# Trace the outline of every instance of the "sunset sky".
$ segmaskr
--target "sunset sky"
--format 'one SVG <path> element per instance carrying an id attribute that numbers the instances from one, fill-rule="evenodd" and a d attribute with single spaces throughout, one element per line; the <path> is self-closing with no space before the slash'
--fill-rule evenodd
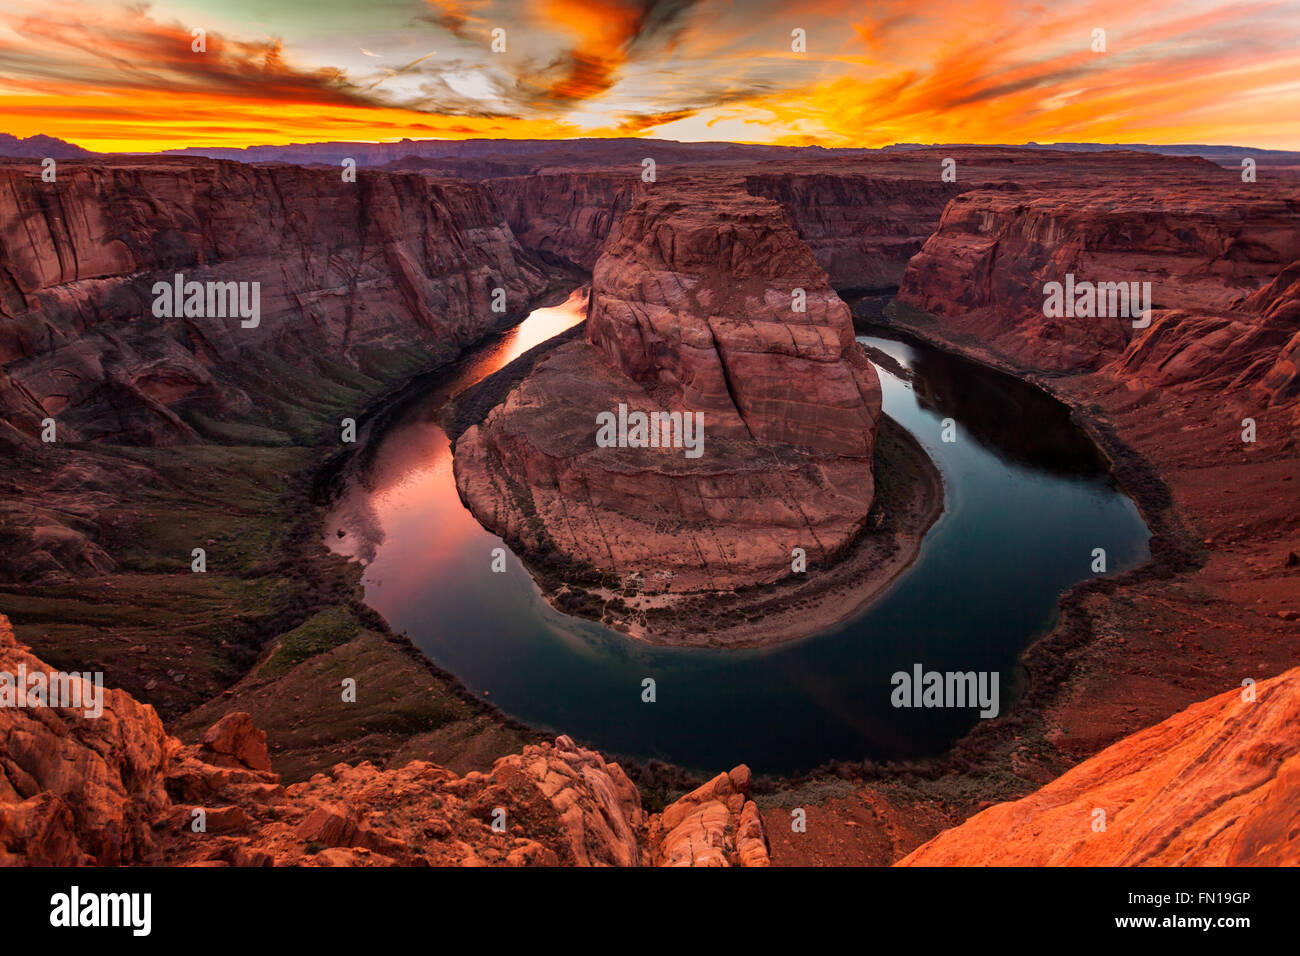
<path id="1" fill-rule="evenodd" d="M 77 0 L 0 0 L 0 133 L 53 135 L 96 150 L 151 150 L 182 146 L 237 146 L 346 139 L 647 135 L 673 139 L 863 146 L 908 142 L 1006 143 L 1076 141 L 1227 144 L 1300 150 L 1300 1 L 1225 3 L 1196 0 L 1091 0 L 1039 3 L 1004 0 L 930 0 L 926 2 L 687 0 L 182 0 L 148 3 Z M 493 29 L 505 29 L 505 53 L 491 50 Z M 194 29 L 206 30 L 206 52 L 192 51 Z M 806 34 L 806 53 L 791 50 L 795 29 Z M 1093 50 L 1096 29 L 1105 30 L 1105 53 Z"/>

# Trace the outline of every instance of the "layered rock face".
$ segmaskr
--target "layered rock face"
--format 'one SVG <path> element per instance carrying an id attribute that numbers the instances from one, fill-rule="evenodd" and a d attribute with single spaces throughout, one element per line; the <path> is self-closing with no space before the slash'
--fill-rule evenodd
<path id="1" fill-rule="evenodd" d="M 71 449 L 74 442 L 165 446 L 209 440 L 288 445 L 328 408 L 445 359 L 530 302 L 549 282 L 539 263 L 519 246 L 489 192 L 476 184 L 368 171 L 346 184 L 338 171 L 183 160 L 106 161 L 60 163 L 56 183 L 42 182 L 38 165 L 0 164 L 0 451 L 14 459 L 0 507 L 0 580 L 63 580 L 111 571 L 114 563 L 99 542 L 107 511 L 131 496 L 123 488 L 160 485 L 164 479 L 142 464 L 124 462 L 106 470 L 92 453 Z M 174 285 L 176 275 L 203 286 L 200 314 L 155 309 L 155 283 Z M 221 299 L 208 300 L 207 283 L 222 283 Z M 45 444 L 46 419 L 53 419 L 57 442 Z"/>
<path id="2" fill-rule="evenodd" d="M 1293 423 L 1300 426 L 1300 378 L 1300 262 L 1296 262 L 1283 271 L 1271 284 L 1251 298 L 1246 305 L 1249 310 L 1262 316 L 1261 327 L 1277 336 L 1277 340 L 1290 335 L 1278 351 L 1275 359 L 1254 388 L 1271 405 L 1290 404 L 1295 403 L 1296 407 Z"/>
<path id="3" fill-rule="evenodd" d="M 567 260 L 589 270 L 594 266 L 612 229 L 644 188 L 638 176 L 639 166 L 635 171 L 621 174 L 601 172 L 550 173 L 489 179 L 483 183 L 497 201 L 518 241 L 526 248 Z"/>
<path id="4" fill-rule="evenodd" d="M 1294 731 L 1300 716 L 1300 668 L 1255 685 L 1253 700 L 1245 690 L 1233 690 L 1192 706 L 1157 725 L 1121 740 L 1023 800 L 994 806 L 934 838 L 903 859 L 899 865 L 945 866 L 950 865 L 1224 866 L 1243 865 L 1293 866 L 1300 862 L 1300 843 L 1294 838 L 1300 823 L 1300 737 Z"/>
<path id="5" fill-rule="evenodd" d="M 1281 271 L 1276 278 L 1234 309 L 1205 314 L 1184 310 L 1164 310 L 1153 313 L 1151 328 L 1141 333 L 1105 372 L 1135 385 L 1146 387 L 1218 387 L 1233 391 L 1249 388 L 1265 406 L 1294 406 L 1293 423 L 1300 425 L 1300 313 L 1300 260 Z"/>
<path id="6" fill-rule="evenodd" d="M 873 499 L 871 458 L 880 409 L 880 387 L 874 369 L 854 341 L 849 314 L 776 203 L 738 193 L 702 189 L 674 198 L 646 197 L 627 212 L 594 271 L 585 341 L 557 347 L 481 424 L 466 431 L 456 444 L 455 471 L 461 496 L 482 523 L 531 556 L 550 555 L 618 576 L 624 589 L 678 593 L 719 590 L 776 580 L 790 573 L 792 548 L 804 547 L 810 561 L 831 560 L 861 531 Z M 599 447 L 596 417 L 620 407 L 702 416 L 704 441 L 698 458 L 678 448 Z"/>
<path id="7" fill-rule="evenodd" d="M 0 165 L 0 261 L 0 359 L 22 410 L 15 423 L 55 416 L 63 439 L 165 444 L 194 437 L 182 413 L 185 402 L 199 404 L 209 417 L 250 412 L 260 397 L 239 386 L 240 373 L 267 356 L 302 366 L 325 361 L 363 370 L 382 353 L 426 350 L 471 342 L 504 317 L 492 309 L 494 289 L 503 289 L 507 309 L 518 313 L 547 282 L 535 262 L 520 249 L 490 195 L 478 184 L 432 181 L 420 176 L 365 172 L 349 184 L 335 171 L 219 162 L 156 161 L 62 164 L 55 183 L 42 183 L 38 167 Z M 249 283 L 258 283 L 260 315 L 255 326 L 239 315 L 154 317 L 155 282 L 171 283 L 178 272 L 186 282 Z"/>
<path id="8" fill-rule="evenodd" d="M 747 191 L 781 203 L 801 239 L 811 248 L 819 265 L 827 272 L 830 283 L 837 289 L 891 290 L 901 283 L 908 261 L 920 251 L 937 226 L 947 202 L 969 186 L 932 179 L 888 179 L 869 175 L 810 172 L 758 174 L 744 178 Z"/>
<path id="9" fill-rule="evenodd" d="M 642 810 L 639 793 L 620 767 L 564 737 L 497 760 L 489 773 L 458 774 L 419 759 L 393 769 L 341 764 L 302 783 L 283 786 L 271 767 L 265 736 L 245 713 L 227 713 L 195 744 L 186 745 L 166 733 L 155 711 L 120 690 L 106 688 L 98 717 L 79 707 L 0 707 L 0 865 L 408 865 L 509 866 L 768 865 L 767 842 L 754 803 L 747 801 L 749 770 L 738 766 L 654 816 Z M 16 642 L 7 619 L 0 615 L 0 673 L 50 674 L 51 668 Z"/>
<path id="10" fill-rule="evenodd" d="M 612 367 L 677 406 L 704 412 L 712 435 L 799 447 L 812 452 L 869 458 L 879 411 L 879 383 L 874 369 L 855 344 L 848 312 L 774 203 L 701 192 L 698 198 L 648 200 L 637 205 L 621 220 L 618 234 L 594 271 L 586 337 Z"/>
<path id="11" fill-rule="evenodd" d="M 1221 185 L 1189 184 L 1148 189 L 1136 185 L 1043 189 L 1006 185 L 967 192 L 949 203 L 937 231 L 909 264 L 899 291 L 898 301 L 941 317 L 950 331 L 978 338 L 983 346 L 1026 366 L 1051 370 L 1091 370 L 1120 355 L 1139 334 L 1131 316 L 1048 317 L 1044 313 L 1047 283 L 1065 283 L 1071 274 L 1076 282 L 1150 283 L 1151 309 L 1217 314 L 1236 307 L 1300 255 L 1300 193 L 1290 186 L 1265 190 L 1229 179 Z"/>

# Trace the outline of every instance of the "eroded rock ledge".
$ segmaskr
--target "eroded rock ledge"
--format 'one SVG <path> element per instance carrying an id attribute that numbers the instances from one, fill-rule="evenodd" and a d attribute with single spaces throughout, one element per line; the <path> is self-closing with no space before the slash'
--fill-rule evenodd
<path id="1" fill-rule="evenodd" d="M 953 829 L 945 831 L 900 861 L 900 865 L 945 866 L 993 865 L 1178 866 L 1295 865 L 1300 848 L 1294 837 L 1300 821 L 1300 738 L 1293 732 L 1300 715 L 1300 668 L 1255 685 L 1253 694 L 1235 689 L 1192 706 L 1157 725 L 1123 739 L 1026 798 L 993 806 Z"/>
<path id="2" fill-rule="evenodd" d="M 1060 372 L 1095 371 L 1153 332 L 1157 322 L 1164 319 L 1163 337 L 1186 316 L 1230 316 L 1247 309 L 1245 300 L 1300 257 L 1300 190 L 1289 184 L 1258 193 L 1249 184 L 1189 182 L 1174 190 L 1162 185 L 1058 186 L 1048 189 L 1011 186 L 974 190 L 951 200 L 938 228 L 908 265 L 899 290 L 899 302 L 939 317 L 947 334 L 955 333 L 1023 367 Z M 1132 317 L 1047 318 L 1044 313 L 1045 284 L 1065 281 L 1068 275 L 1092 282 L 1148 282 L 1153 328 L 1135 330 Z M 1192 337 L 1219 336 L 1206 350 L 1216 354 L 1231 336 L 1220 332 L 1221 320 L 1195 329 Z"/>
<path id="3" fill-rule="evenodd" d="M 282 785 L 270 762 L 265 735 L 245 712 L 227 713 L 193 745 L 168 735 L 155 711 L 120 689 L 104 690 L 103 713 L 95 718 L 73 707 L 0 708 L 0 865 L 110 865 L 509 866 L 768 865 L 768 844 L 756 806 L 749 798 L 750 772 L 743 765 L 710 781 L 656 815 L 644 811 L 637 791 L 620 766 L 564 737 L 497 759 L 490 771 L 460 775 L 422 759 L 392 769 L 340 763 L 302 783 Z M 8 618 L 0 616 L 0 672 L 50 673 L 52 669 L 15 640 Z"/>
<path id="4" fill-rule="evenodd" d="M 864 529 L 875 493 L 872 465 L 881 400 L 879 377 L 854 338 L 849 312 L 777 203 L 715 186 L 644 197 L 628 211 L 595 268 L 585 339 L 558 347 L 479 425 L 469 428 L 456 443 L 455 471 L 461 496 L 480 521 L 524 554 L 544 564 L 601 575 L 611 594 L 651 596 L 666 601 L 780 581 L 791 575 L 793 549 L 803 548 L 810 568 L 833 564 Z M 596 447 L 596 417 L 623 404 L 631 410 L 703 413 L 705 437 L 702 455 L 689 458 L 682 449 Z"/>

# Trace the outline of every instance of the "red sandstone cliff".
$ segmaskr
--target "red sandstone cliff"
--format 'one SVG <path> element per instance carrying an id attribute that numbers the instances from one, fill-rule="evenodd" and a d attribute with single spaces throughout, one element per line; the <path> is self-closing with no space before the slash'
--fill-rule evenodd
<path id="1" fill-rule="evenodd" d="M 455 469 L 461 496 L 482 523 L 534 556 L 549 554 L 615 575 L 631 591 L 702 592 L 776 580 L 791 573 L 791 549 L 802 546 L 811 562 L 831 559 L 861 531 L 873 498 L 871 458 L 880 409 L 880 386 L 874 370 L 854 341 L 849 314 L 776 203 L 737 193 L 704 189 L 642 199 L 625 215 L 594 272 L 586 341 L 558 347 L 480 425 L 470 428 L 456 443 Z M 596 416 L 623 405 L 636 409 L 703 413 L 705 438 L 702 457 L 687 457 L 682 449 L 597 447 Z M 799 288 L 806 299 L 806 312 L 791 308 Z"/>
<path id="2" fill-rule="evenodd" d="M 0 503 L 0 580 L 66 579 L 111 571 L 114 561 L 101 545 L 106 508 L 123 502 L 122 484 L 158 486 L 166 481 L 142 462 L 104 466 L 92 454 L 70 450 L 70 442 L 163 446 L 209 439 L 244 444 L 284 444 L 319 425 L 321 410 L 431 366 L 526 307 L 548 282 L 539 263 L 519 246 L 490 194 L 480 185 L 363 170 L 354 184 L 343 182 L 339 171 L 213 161 L 120 160 L 61 163 L 57 183 L 42 182 L 39 166 L 0 164 L 0 450 L 12 461 L 2 477 L 6 500 Z M 241 317 L 154 316 L 155 282 L 172 283 L 179 272 L 186 282 L 259 283 L 260 321 L 248 328 Z M 55 420 L 57 442 L 39 441 L 47 417 Z M 497 288 L 504 290 L 504 313 L 492 309 Z"/>
<path id="3" fill-rule="evenodd" d="M 1273 281 L 1240 304 L 1236 309 L 1205 313 L 1181 309 L 1154 312 L 1151 328 L 1136 336 L 1124 353 L 1103 371 L 1133 384 L 1148 387 L 1215 387 L 1229 390 L 1250 389 L 1267 406 L 1295 406 L 1294 424 L 1300 425 L 1300 282 L 1300 260 L 1283 269 Z"/>
<path id="4" fill-rule="evenodd" d="M 710 435 L 796 446 L 814 452 L 869 459 L 879 410 L 879 383 L 874 369 L 855 344 L 847 310 L 775 204 L 735 194 L 719 196 L 702 192 L 678 198 L 641 201 L 626 215 L 594 271 L 586 337 L 608 364 L 645 388 L 665 393 L 670 405 L 704 412 Z"/>
<path id="5" fill-rule="evenodd" d="M 889 179 L 870 175 L 815 172 L 754 174 L 745 177 L 745 187 L 750 193 L 780 202 L 801 239 L 810 247 L 819 265 L 827 272 L 830 283 L 837 289 L 893 289 L 901 283 L 907 264 L 936 229 L 947 202 L 969 185 L 941 182 L 937 163 L 930 179 Z"/>
<path id="6" fill-rule="evenodd" d="M 42 183 L 39 167 L 0 165 L 0 361 L 8 378 L 5 401 L 21 406 L 14 423 L 55 416 L 63 439 L 165 444 L 194 436 L 182 413 L 186 402 L 200 404 L 206 416 L 249 414 L 261 397 L 227 378 L 264 355 L 299 365 L 330 363 L 365 370 L 382 357 L 468 343 L 505 317 L 492 311 L 493 289 L 504 288 L 506 308 L 517 315 L 547 282 L 536 264 L 520 249 L 490 195 L 478 184 L 433 181 L 421 176 L 362 171 L 356 183 L 343 183 L 339 171 L 213 161 L 145 161 L 62 163 L 55 183 Z M 259 326 L 243 327 L 239 318 L 154 318 L 154 282 L 171 282 L 177 272 L 187 281 L 256 282 L 261 286 Z"/>
<path id="7" fill-rule="evenodd" d="M 562 258 L 589 270 L 595 264 L 611 231 L 644 188 L 639 177 L 640 166 L 630 166 L 626 173 L 586 171 L 551 173 L 490 179 L 482 183 L 496 199 L 517 239 L 526 248 Z"/>
<path id="8" fill-rule="evenodd" d="M 899 301 L 940 317 L 950 332 L 980 339 L 981 345 L 1028 367 L 1053 370 L 1094 369 L 1121 354 L 1140 333 L 1129 318 L 1070 317 L 1050 318 L 1044 316 L 1045 284 L 1065 281 L 1068 274 L 1089 282 L 1150 282 L 1152 309 L 1220 313 L 1234 308 L 1300 256 L 1300 192 L 1293 187 L 1267 189 L 1234 181 L 1228 170 L 1221 185 L 1198 183 L 1150 188 L 1137 184 L 1036 188 L 1009 185 L 974 190 L 957 197 L 947 206 L 937 231 L 908 265 L 898 296 Z"/>
<path id="9" fill-rule="evenodd" d="M 1254 700 L 1243 699 L 1244 690 L 1233 690 L 1194 705 L 1151 728 L 1129 736 L 1082 763 L 1027 798 L 989 808 L 959 826 L 937 836 L 899 862 L 902 866 L 1051 865 L 1116 866 L 1297 865 L 1300 861 L 1300 734 L 1300 667 L 1254 686 Z"/>

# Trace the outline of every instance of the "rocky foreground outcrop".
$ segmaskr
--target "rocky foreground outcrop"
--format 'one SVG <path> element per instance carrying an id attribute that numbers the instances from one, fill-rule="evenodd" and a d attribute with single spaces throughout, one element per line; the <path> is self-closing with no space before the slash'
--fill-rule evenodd
<path id="1" fill-rule="evenodd" d="M 103 688 L 102 714 L 90 718 L 96 707 L 24 707 L 25 699 L 0 705 L 0 864 L 56 865 L 70 863 L 109 865 L 140 858 L 152 848 L 151 822 L 170 805 L 162 771 L 169 759 L 169 742 L 157 713 L 121 690 Z M 9 692 L 21 675 L 49 674 L 52 669 L 15 640 L 8 618 L 0 614 L 0 672 Z"/>
<path id="2" fill-rule="evenodd" d="M 750 771 L 743 765 L 727 773 L 719 775 L 674 803 L 653 819 L 650 828 L 654 866 L 767 866 L 769 862 L 768 842 L 756 804 L 749 799 Z"/>
<path id="3" fill-rule="evenodd" d="M 1300 719 L 1300 667 L 1246 689 L 1230 691 L 1190 707 L 1155 726 L 1132 735 L 1093 756 L 1029 797 L 989 808 L 926 843 L 903 859 L 898 865 L 948 866 L 953 865 L 1221 866 L 1246 865 L 1293 866 L 1300 862 Z"/>
<path id="4" fill-rule="evenodd" d="M 585 340 L 557 347 L 482 423 L 468 429 L 456 443 L 455 470 L 460 495 L 481 522 L 529 556 L 615 575 L 624 590 L 681 593 L 717 591 L 778 580 L 790 574 L 793 548 L 804 548 L 810 563 L 831 561 L 861 532 L 873 500 L 872 453 L 880 412 L 880 385 L 873 367 L 854 340 L 849 313 L 777 204 L 735 191 L 701 189 L 643 198 L 626 213 L 594 271 Z M 681 447 L 600 447 L 596 416 L 628 410 L 702 415 L 704 443 L 695 457 Z"/>
<path id="5" fill-rule="evenodd" d="M 749 798 L 749 770 L 742 766 L 714 779 L 656 815 L 643 811 L 639 793 L 619 766 L 563 737 L 496 760 L 489 773 L 458 774 L 420 759 L 392 769 L 342 763 L 301 783 L 284 786 L 271 767 L 265 736 L 245 713 L 227 713 L 196 743 L 187 745 L 167 734 L 155 711 L 119 689 L 105 689 L 102 713 L 92 717 L 81 707 L 0 707 L 0 865 L 500 865 L 636 866 L 641 865 L 768 865 L 767 842 L 755 804 Z M 0 673 L 50 674 L 52 669 L 15 640 L 7 619 L 0 615 Z"/>

